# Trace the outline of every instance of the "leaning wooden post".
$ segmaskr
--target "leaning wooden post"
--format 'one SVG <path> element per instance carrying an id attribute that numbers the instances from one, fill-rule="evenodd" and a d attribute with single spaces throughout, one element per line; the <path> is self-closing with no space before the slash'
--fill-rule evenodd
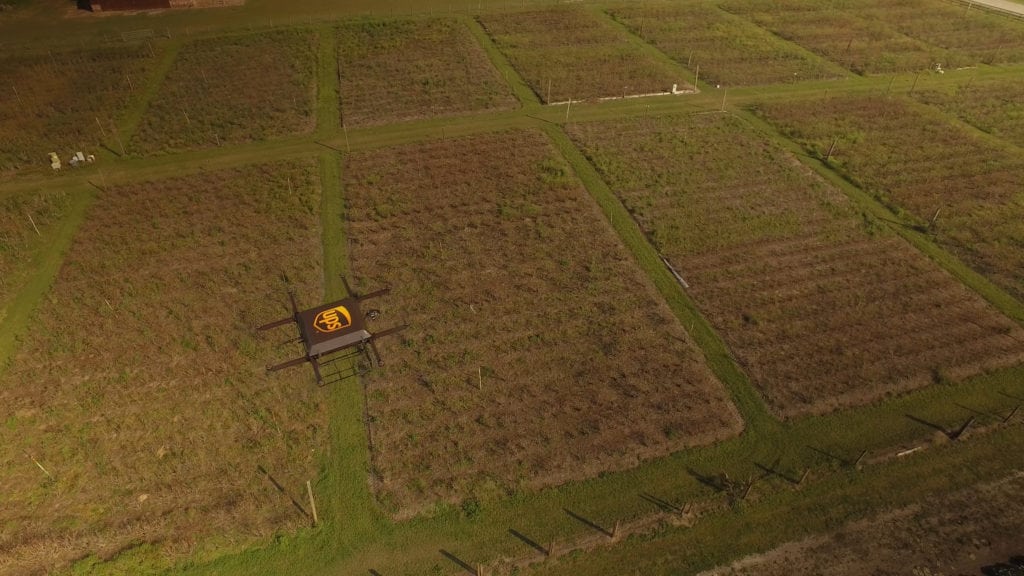
<path id="1" fill-rule="evenodd" d="M 318 516 L 312 489 L 311 486 L 311 482 L 307 479 L 307 491 L 312 513 L 312 515 L 314 526 L 318 525 Z"/>
<path id="2" fill-rule="evenodd" d="M 825 160 L 829 161 L 832 154 L 836 146 L 838 141 L 838 137 L 836 137 L 833 141 L 826 155 Z"/>
<path id="3" fill-rule="evenodd" d="M 867 453 L 866 449 L 861 452 L 861 453 L 856 459 L 853 464 L 854 468 L 859 468 L 860 465 L 863 459 Z"/>

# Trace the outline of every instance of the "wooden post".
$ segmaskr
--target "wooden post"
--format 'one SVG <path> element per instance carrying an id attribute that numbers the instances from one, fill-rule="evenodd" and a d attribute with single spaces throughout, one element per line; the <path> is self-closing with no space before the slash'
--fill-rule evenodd
<path id="1" fill-rule="evenodd" d="M 569 114 L 572 102 L 571 96 L 567 103 L 566 113 L 565 118 L 565 122 L 567 123 L 569 119 Z"/>
<path id="2" fill-rule="evenodd" d="M 126 74 L 125 77 L 126 80 L 129 85 L 131 92 L 134 92 L 134 86 L 128 74 Z"/>
<path id="3" fill-rule="evenodd" d="M 699 79 L 699 64 L 697 64 L 695 74 L 695 79 L 694 86 L 696 90 L 698 88 L 697 87 Z"/>
<path id="4" fill-rule="evenodd" d="M 866 449 L 861 452 L 861 453 L 856 459 L 853 464 L 855 468 L 859 467 L 860 464 L 867 453 Z"/>
<path id="5" fill-rule="evenodd" d="M 911 88 L 909 92 L 909 94 L 913 94 L 916 88 L 918 82 L 922 73 L 923 72 L 919 72 L 916 76 Z"/>
<path id="6" fill-rule="evenodd" d="M 311 486 L 311 482 L 307 479 L 307 491 L 310 503 L 312 514 L 314 526 L 318 525 L 318 516 L 312 489 Z"/>
<path id="7" fill-rule="evenodd" d="M 833 141 L 828 151 L 825 159 L 826 161 L 830 160 L 830 158 L 836 146 L 838 141 L 838 137 L 836 137 Z"/>
<path id="8" fill-rule="evenodd" d="M 1018 411 L 1020 407 L 1020 405 L 1018 405 L 1002 420 L 1004 424 L 1008 422 L 1009 422 Z"/>
<path id="9" fill-rule="evenodd" d="M 720 111 L 724 112 L 725 110 L 727 92 L 727 88 L 723 94 L 722 102 L 721 105 L 721 109 Z"/>
<path id="10" fill-rule="evenodd" d="M 187 125 L 191 126 L 190 125 L 190 119 L 186 111 L 184 110 L 182 110 L 184 118 L 186 119 Z"/>
<path id="11" fill-rule="evenodd" d="M 546 550 L 546 556 L 549 557 L 553 556 L 555 552 L 555 541 L 553 537 L 550 541 L 548 546 Z"/>
<path id="12" fill-rule="evenodd" d="M 611 537 L 614 539 L 618 536 L 620 528 L 620 521 L 617 520 L 613 528 Z"/>
<path id="13" fill-rule="evenodd" d="M 121 151 L 121 155 L 124 156 L 126 155 L 126 151 L 120 138 L 119 133 L 116 126 L 111 119 L 112 128 Z"/>
<path id="14" fill-rule="evenodd" d="M 18 100 L 19 104 L 20 105 L 24 104 L 23 103 L 17 90 L 15 86 L 12 83 L 11 87 Z"/>
<path id="15" fill-rule="evenodd" d="M 482 391 L 482 367 L 478 366 L 478 389 Z"/>
<path id="16" fill-rule="evenodd" d="M 31 215 L 32 214 L 27 214 L 28 218 L 29 219 L 31 224 L 37 235 L 37 236 L 41 236 L 40 232 L 37 227 Z"/>
<path id="17" fill-rule="evenodd" d="M 350 152 L 349 139 L 348 140 L 347 128 L 346 124 L 343 122 L 342 124 L 345 141 L 346 148 L 346 152 Z"/>
<path id="18" fill-rule="evenodd" d="M 552 80 L 550 77 L 549 80 L 547 90 L 547 103 L 550 104 L 551 102 L 551 92 Z"/>
<path id="19" fill-rule="evenodd" d="M 98 118 L 99 117 L 94 117 L 98 126 L 101 131 L 101 134 L 104 140 L 106 140 L 106 136 L 105 131 L 103 127 Z"/>
<path id="20" fill-rule="evenodd" d="M 891 79 L 889 84 L 888 84 L 886 92 L 885 91 L 886 96 L 888 96 L 895 81 L 896 77 L 895 74 Z"/>
<path id="21" fill-rule="evenodd" d="M 33 461 L 36 465 L 38 467 L 52 480 L 53 478 L 52 474 L 45 468 L 33 457 L 25 450 L 24 454 Z"/>

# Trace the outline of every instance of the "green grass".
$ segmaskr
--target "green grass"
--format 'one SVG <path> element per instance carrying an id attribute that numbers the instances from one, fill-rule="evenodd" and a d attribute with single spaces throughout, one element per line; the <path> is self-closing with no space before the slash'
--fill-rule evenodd
<path id="1" fill-rule="evenodd" d="M 27 265 L 32 271 L 31 275 L 21 287 L 7 306 L 6 314 L 0 320 L 0 374 L 5 369 L 20 343 L 21 337 L 29 328 L 33 314 L 38 304 L 48 292 L 60 268 L 64 253 L 70 245 L 75 231 L 84 220 L 86 211 L 94 198 L 94 190 L 90 187 L 75 186 L 68 189 L 70 196 L 70 204 L 62 219 L 48 231 L 46 242 L 35 254 Z"/>

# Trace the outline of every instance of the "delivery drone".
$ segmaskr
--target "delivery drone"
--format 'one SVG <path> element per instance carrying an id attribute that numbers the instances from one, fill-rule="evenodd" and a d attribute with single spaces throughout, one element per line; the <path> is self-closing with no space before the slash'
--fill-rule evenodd
<path id="1" fill-rule="evenodd" d="M 383 360 L 375 344 L 376 340 L 405 330 L 409 325 L 401 325 L 375 333 L 368 331 L 366 321 L 376 319 L 381 312 L 371 309 L 364 314 L 361 308 L 361 302 L 388 294 L 391 288 L 386 288 L 360 296 L 353 291 L 346 279 L 342 277 L 349 297 L 301 311 L 297 307 L 294 291 L 289 290 L 289 297 L 293 314 L 289 317 L 259 326 L 258 331 L 269 330 L 293 322 L 298 326 L 299 337 L 292 341 L 302 341 L 306 352 L 304 356 L 266 367 L 269 373 L 309 362 L 312 366 L 318 385 L 324 385 L 321 373 L 321 358 L 348 349 L 355 348 L 366 357 L 370 365 L 383 366 Z"/>

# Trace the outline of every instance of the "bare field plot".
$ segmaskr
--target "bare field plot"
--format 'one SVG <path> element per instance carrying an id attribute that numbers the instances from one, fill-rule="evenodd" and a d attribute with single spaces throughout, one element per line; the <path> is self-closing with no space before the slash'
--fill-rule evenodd
<path id="1" fill-rule="evenodd" d="M 655 244 L 687 281 L 689 294 L 723 337 L 775 413 L 785 417 L 824 412 L 867 403 L 941 380 L 957 379 L 1024 361 L 1024 331 L 898 238 L 856 215 L 845 197 L 733 116 L 706 115 L 574 124 L 569 131 Z"/>
<path id="2" fill-rule="evenodd" d="M 743 86 L 795 82 L 814 79 L 842 77 L 843 72 L 789 44 L 743 19 L 725 12 L 712 5 L 702 3 L 653 5 L 645 3 L 617 7 L 609 10 L 609 14 L 632 31 L 690 70 L 699 69 L 701 78 L 709 83 L 730 86 Z"/>
<path id="3" fill-rule="evenodd" d="M 573 9 L 549 9 L 545 10 L 487 15 L 479 17 L 481 23 L 501 50 L 541 100 L 546 103 L 652 93 L 669 91 L 675 83 L 680 90 L 692 88 L 680 71 L 645 54 L 640 44 L 609 22 L 604 21 L 589 13 Z"/>
<path id="4" fill-rule="evenodd" d="M 841 97 L 825 100 L 809 100 L 760 106 L 759 113 L 812 152 L 824 156 L 825 149 L 838 142 L 832 157 L 837 168 L 897 210 L 907 210 L 947 248 L 971 266 L 1020 298 L 1024 297 L 1024 215 L 1024 157 L 990 143 L 975 134 L 947 123 L 941 115 L 900 98 L 868 97 Z"/>
<path id="5" fill-rule="evenodd" d="M 1016 63 L 1024 61 L 1024 22 L 983 9 L 940 0 L 909 0 L 896 3 L 886 0 L 858 0 L 852 9 L 858 14 L 893 27 L 903 34 L 951 52 L 950 62 L 936 61 L 947 67 L 968 64 L 995 64 Z"/>
<path id="6" fill-rule="evenodd" d="M 0 175 L 31 167 L 50 170 L 47 154 L 55 151 L 65 163 L 75 151 L 94 153 L 103 141 L 103 134 L 111 135 L 117 117 L 126 105 L 135 90 L 140 90 L 153 63 L 150 52 L 144 48 L 132 47 L 0 58 Z"/>
<path id="7" fill-rule="evenodd" d="M 367 391 L 377 495 L 388 510 L 399 517 L 422 511 L 436 501 L 455 501 L 553 485 L 635 465 L 640 461 L 735 435 L 741 427 L 737 412 L 691 340 L 647 278 L 640 271 L 575 176 L 542 135 L 534 132 L 515 132 L 405 146 L 351 155 L 344 173 L 350 216 L 351 257 L 356 275 L 369 286 L 392 285 L 391 308 L 401 309 L 412 326 L 400 341 L 381 342 L 388 366 L 370 377 Z"/>
<path id="8" fill-rule="evenodd" d="M 30 266 L 34 258 L 45 245 L 53 239 L 52 234 L 70 207 L 70 199 L 63 191 L 45 191 L 41 192 L 0 197 L 0 325 L 6 316 L 8 304 L 27 280 L 31 271 Z"/>
<path id="9" fill-rule="evenodd" d="M 286 273 L 307 303 L 320 297 L 319 187 L 312 164 L 276 163 L 114 188 L 101 194 L 71 246 L 50 294 L 46 297 L 10 367 L 0 377 L 0 478 L 5 502 L 0 509 L 0 573 L 41 574 L 91 552 L 106 558 L 126 547 L 148 542 L 166 546 L 169 553 L 182 553 L 213 535 L 225 549 L 309 522 L 257 467 L 261 467 L 297 499 L 314 471 L 327 420 L 320 393 L 303 371 L 267 377 L 263 365 L 275 355 L 273 344 L 256 340 L 252 327 L 285 311 L 280 274 Z"/>
<path id="10" fill-rule="evenodd" d="M 266 33 L 196 40 L 184 46 L 145 114 L 131 144 L 132 151 L 144 154 L 189 150 L 256 141 L 311 131 L 315 125 L 314 110 L 317 51 L 315 34 L 307 31 L 278 31 Z"/>
<path id="11" fill-rule="evenodd" d="M 858 74 L 878 74 L 929 69 L 941 62 L 943 66 L 952 67 L 968 64 L 969 59 L 962 56 L 956 57 L 944 50 L 902 34 L 886 23 L 864 17 L 856 3 L 836 1 L 822 2 L 815 0 L 727 0 L 722 5 L 724 9 L 747 18 L 784 39 L 794 42 Z"/>
<path id="12" fill-rule="evenodd" d="M 1024 80 L 1010 80 L 982 83 L 971 83 L 967 86 L 959 87 L 952 92 L 939 90 L 920 90 L 912 95 L 918 101 L 937 107 L 986 132 L 1024 148 L 1024 102 L 1021 97 L 1024 92 Z"/>
<path id="13" fill-rule="evenodd" d="M 342 122 L 349 126 L 377 125 L 391 122 L 515 108 L 518 104 L 510 89 L 493 66 L 484 51 L 464 25 L 455 20 L 434 19 L 350 23 L 340 27 L 338 47 Z"/>

